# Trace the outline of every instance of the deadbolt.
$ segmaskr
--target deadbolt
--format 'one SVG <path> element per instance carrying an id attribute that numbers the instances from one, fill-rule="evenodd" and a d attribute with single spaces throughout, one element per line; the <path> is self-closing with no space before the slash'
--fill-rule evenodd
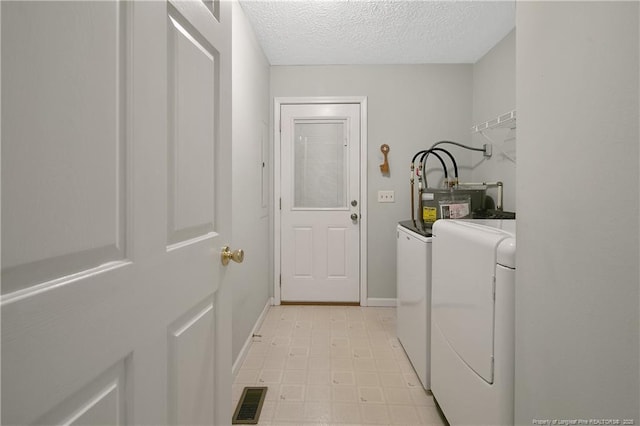
<path id="1" fill-rule="evenodd" d="M 357 200 L 353 200 L 352 199 L 351 204 L 353 207 L 357 206 L 358 203 Z"/>

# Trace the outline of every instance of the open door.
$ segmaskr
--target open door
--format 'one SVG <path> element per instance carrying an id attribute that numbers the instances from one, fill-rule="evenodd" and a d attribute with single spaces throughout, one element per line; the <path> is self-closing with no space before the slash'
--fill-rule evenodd
<path id="1" fill-rule="evenodd" d="M 230 72 L 231 68 L 231 7 L 225 1 L 80 2 L 7 2 L 0 3 L 2 55 L 2 424 L 230 424 L 231 415 L 230 293 L 225 284 L 220 252 L 230 241 L 231 193 L 229 181 L 231 158 Z"/>

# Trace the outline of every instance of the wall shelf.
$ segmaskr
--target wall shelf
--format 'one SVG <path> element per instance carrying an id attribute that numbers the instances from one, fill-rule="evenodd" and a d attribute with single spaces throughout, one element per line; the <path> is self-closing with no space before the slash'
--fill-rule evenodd
<path id="1" fill-rule="evenodd" d="M 507 137 L 502 139 L 501 145 L 508 141 L 515 141 L 516 117 L 516 110 L 514 110 L 509 112 L 502 114 L 496 118 L 480 124 L 474 125 L 471 129 L 472 133 L 478 133 L 492 144 L 485 144 L 485 151 L 490 153 L 484 157 L 491 157 L 491 146 L 497 142 L 488 135 L 494 137 L 500 137 L 504 136 L 504 132 L 498 132 L 498 134 L 493 134 L 487 130 L 498 129 L 508 129 Z M 502 150 L 501 155 L 516 164 L 516 160 L 514 154 L 508 153 L 503 149 Z"/>
<path id="2" fill-rule="evenodd" d="M 486 122 L 475 125 L 471 127 L 472 133 L 476 133 L 491 129 L 498 128 L 503 128 L 516 129 L 516 112 L 517 111 L 513 110 Z"/>

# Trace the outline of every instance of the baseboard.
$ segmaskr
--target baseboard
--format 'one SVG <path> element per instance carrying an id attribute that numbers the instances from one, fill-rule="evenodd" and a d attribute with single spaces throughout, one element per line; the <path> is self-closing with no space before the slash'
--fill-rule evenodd
<path id="1" fill-rule="evenodd" d="M 368 298 L 367 301 L 367 306 L 372 307 L 396 307 L 397 302 L 395 298 Z"/>
<path id="2" fill-rule="evenodd" d="M 235 378 L 245 359 L 248 353 L 252 340 L 253 335 L 259 330 L 265 318 L 268 311 L 273 304 L 273 297 L 268 298 L 264 308 L 257 320 L 249 335 L 246 340 L 241 350 L 233 364 L 232 371 L 233 377 Z"/>

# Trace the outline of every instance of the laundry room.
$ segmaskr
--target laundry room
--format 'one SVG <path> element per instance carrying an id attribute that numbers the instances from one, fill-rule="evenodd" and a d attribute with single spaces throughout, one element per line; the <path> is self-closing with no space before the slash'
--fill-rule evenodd
<path id="1" fill-rule="evenodd" d="M 515 109 L 515 30 L 510 30 L 500 42 L 475 64 L 378 65 L 330 66 L 273 66 L 271 70 L 272 96 L 330 96 L 336 93 L 348 95 L 367 94 L 368 118 L 367 176 L 368 198 L 368 237 L 369 257 L 367 297 L 374 303 L 384 303 L 386 298 L 392 305 L 395 297 L 395 223 L 411 217 L 409 174 L 411 159 L 417 151 L 428 148 L 438 141 L 449 140 L 479 147 L 489 142 L 479 134 L 473 134 L 469 123 L 479 123 L 489 121 Z M 502 153 L 515 157 L 515 141 L 512 135 L 506 140 L 508 129 L 488 130 L 487 135 L 496 139 L 492 156 L 488 158 L 454 146 L 450 149 L 458 164 L 462 181 L 503 181 L 505 190 L 505 210 L 515 211 L 515 163 Z M 427 179 L 439 188 L 444 184 L 440 165 L 433 156 L 428 161 Z M 379 166 L 385 160 L 379 147 L 384 144 L 389 145 L 389 173 L 380 173 Z M 390 190 L 394 191 L 394 203 L 378 203 L 378 191 Z M 491 197 L 497 198 L 496 188 L 488 190 Z"/>
<path id="2" fill-rule="evenodd" d="M 268 107 L 277 109 L 279 100 L 367 96 L 366 205 L 366 285 L 366 304 L 371 307 L 397 306 L 396 225 L 419 211 L 411 206 L 410 162 L 414 154 L 442 140 L 456 141 L 478 149 L 491 144 L 491 157 L 451 145 L 446 147 L 458 161 L 461 180 L 473 182 L 502 182 L 504 209 L 525 219 L 518 228 L 519 247 L 529 246 L 518 251 L 519 279 L 525 287 L 515 294 L 515 423 L 528 425 L 533 418 L 560 419 L 618 415 L 638 407 L 637 378 L 624 375 L 623 370 L 638 371 L 633 355 L 615 355 L 623 367 L 615 368 L 615 379 L 598 372 L 599 381 L 609 383 L 609 391 L 624 397 L 598 402 L 596 392 L 589 392 L 585 372 L 594 370 L 588 366 L 612 355 L 607 349 L 586 349 L 595 341 L 605 341 L 611 336 L 633 354 L 638 352 L 639 341 L 627 326 L 637 331 L 638 292 L 637 243 L 636 197 L 638 178 L 637 126 L 632 116 L 637 110 L 637 76 L 631 71 L 638 68 L 637 41 L 623 49 L 615 40 L 637 40 L 637 5 L 624 12 L 622 3 L 608 9 L 578 2 L 568 6 L 517 4 L 512 27 L 477 59 L 464 64 L 323 64 L 320 58 L 311 64 L 271 64 Z M 587 188 L 580 180 L 586 179 L 590 187 L 604 189 L 606 169 L 633 185 L 633 200 L 623 200 L 626 221 L 634 227 L 624 238 L 614 223 L 604 226 L 616 234 L 606 242 L 623 241 L 624 249 L 611 247 L 608 255 L 587 249 L 587 216 L 569 212 L 570 204 L 586 207 Z M 619 318 L 598 322 L 575 304 L 577 299 L 592 312 L 602 308 L 595 300 L 607 300 L 603 309 L 610 313 L 618 302 L 626 306 L 626 320 Z M 620 280 L 615 294 L 604 294 L 605 279 L 591 269 L 597 255 Z M 549 342 L 560 343 L 567 338 L 581 350 L 580 360 L 568 361 L 568 352 L 550 353 Z M 431 156 L 426 174 L 429 182 L 440 186 L 444 180 L 438 160 Z M 604 146 L 623 146 L 628 155 L 610 152 L 604 157 L 593 151 L 602 139 Z M 491 125 L 507 113 L 514 121 L 504 126 Z M 577 34 L 568 38 L 566 22 L 575 22 Z M 583 383 L 580 397 L 571 391 L 573 380 Z M 627 25 L 620 27 L 608 24 L 627 14 Z M 583 50 L 597 39 L 597 54 L 586 54 Z M 278 293 L 280 275 L 275 272 L 272 296 Z M 497 202 L 498 188 L 489 187 L 486 193 Z M 578 322 L 592 324 L 597 331 L 592 335 Z M 544 235 L 558 236 L 557 244 L 549 245 Z M 378 200 L 392 190 L 393 202 Z M 561 196 L 550 189 L 558 183 L 563 188 Z M 616 80 L 621 82 L 612 93 L 606 88 Z M 575 266 L 559 265 L 559 259 L 566 259 Z M 553 374 L 546 371 L 545 365 L 555 365 Z M 628 165 L 624 173 L 614 161 Z M 274 119 L 274 140 L 280 137 Z M 389 172 L 381 171 L 386 158 Z M 620 383 L 627 391 L 613 390 Z M 606 123 L 606 131 L 595 123 Z M 277 216 L 278 196 L 274 201 Z M 571 184 L 560 184 L 566 178 Z"/>
<path id="3" fill-rule="evenodd" d="M 443 155 L 446 167 L 442 167 L 435 154 L 428 158 L 419 177 L 424 188 L 439 188 L 445 193 L 450 193 L 444 175 L 449 171 L 453 180 L 454 168 L 451 161 L 455 161 L 460 187 L 465 183 L 500 182 L 500 187 L 480 185 L 482 196 L 487 195 L 492 206 L 516 216 L 516 95 L 515 90 L 516 30 L 506 25 L 506 33 L 483 55 L 470 63 L 452 64 L 317 65 L 295 66 L 271 66 L 271 94 L 275 99 L 291 97 L 312 97 L 367 94 L 367 146 L 366 179 L 367 203 L 366 216 L 367 236 L 366 303 L 369 307 L 397 307 L 397 336 L 424 388 L 431 392 L 430 321 L 431 286 L 425 286 L 432 272 L 428 267 L 422 279 L 407 286 L 405 279 L 418 279 L 417 271 L 431 265 L 431 246 L 399 248 L 404 235 L 396 225 L 410 219 L 422 223 L 422 205 L 411 165 L 413 156 L 441 141 L 453 142 L 439 145 L 451 158 Z M 479 417 L 478 406 L 466 403 L 478 422 L 503 421 L 504 417 Z M 475 400 L 490 413 L 488 401 L 473 393 L 460 398 Z M 393 192 L 393 202 L 381 202 L 379 192 Z M 490 155 L 464 148 L 459 145 L 479 150 L 489 144 L 491 151 Z M 464 416 L 454 416 L 450 420 L 465 421 Z M 386 144 L 389 148 L 386 154 L 379 148 Z M 388 170 L 381 169 L 386 159 Z M 445 410 L 461 410 L 446 406 Z M 494 125 L 501 119 L 500 126 Z"/>
<path id="4" fill-rule="evenodd" d="M 2 424 L 102 424 L 427 425 L 640 424 L 640 0 L 625 1 L 233 0 L 54 2 L 0 1 L 2 172 L 1 204 Z"/>

